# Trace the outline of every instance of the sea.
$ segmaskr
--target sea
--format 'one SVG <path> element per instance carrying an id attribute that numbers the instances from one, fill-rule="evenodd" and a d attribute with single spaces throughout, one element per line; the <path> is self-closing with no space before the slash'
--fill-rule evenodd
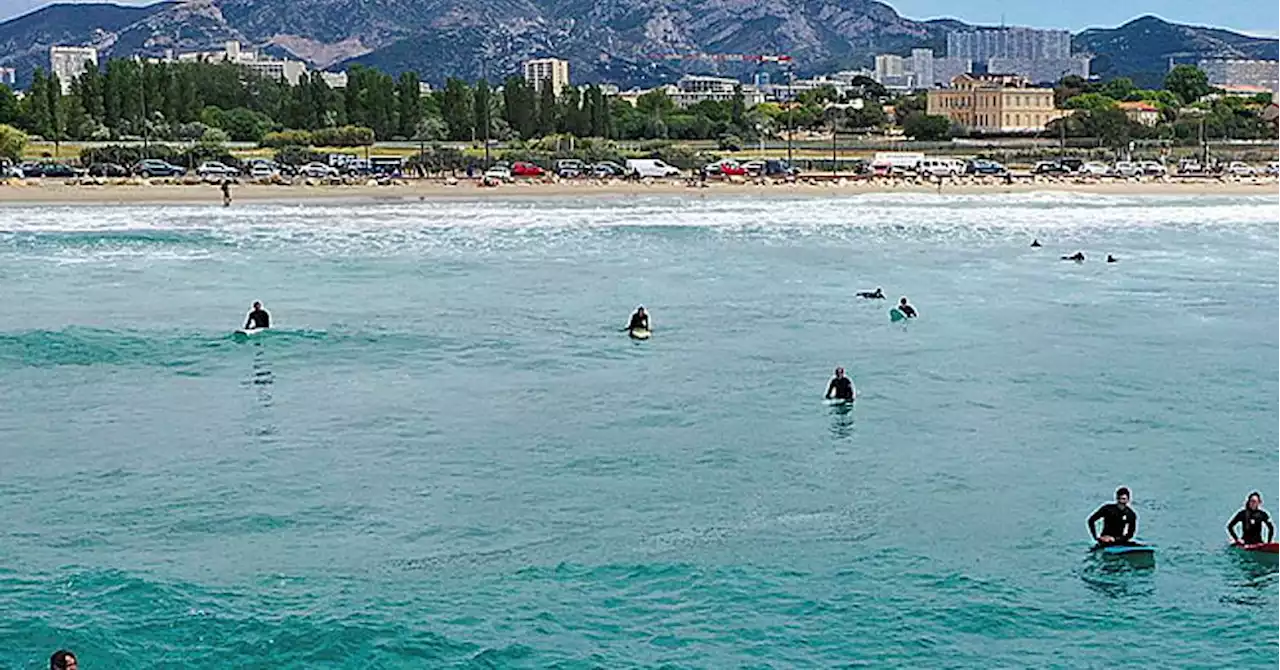
<path id="1" fill-rule="evenodd" d="M 163 206 L 0 206 L 0 669 L 42 669 L 55 649 L 73 650 L 83 670 L 147 668 L 1276 668 L 1280 601 L 1275 558 L 1228 549 L 1225 524 L 1254 489 L 1277 506 L 1279 204 L 1275 196 L 1036 194 L 925 194 L 546 197 Z M 1096 555 L 1084 520 L 1122 485 L 1132 489 L 1140 539 L 1157 547 L 1151 562 Z M 828 406 L 822 397 L 835 366 L 846 368 L 860 394 L 852 406 Z M 233 335 L 256 299 L 271 313 L 273 329 L 243 339 Z M 638 304 L 651 312 L 653 339 L 633 342 L 622 330 Z M 907 296 L 920 317 L 891 324 L 888 309 Z M 856 298 L 880 285 L 889 301 Z M 1082 250 L 1085 263 L 1058 260 Z"/>

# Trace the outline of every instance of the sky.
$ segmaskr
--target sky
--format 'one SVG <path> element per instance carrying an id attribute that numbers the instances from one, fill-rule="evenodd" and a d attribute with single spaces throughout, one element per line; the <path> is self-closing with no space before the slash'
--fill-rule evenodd
<path id="1" fill-rule="evenodd" d="M 915 19 L 943 17 L 957 18 L 970 23 L 999 24 L 1002 18 L 1006 24 L 1048 28 L 1067 28 L 1074 32 L 1090 27 L 1113 27 L 1144 14 L 1155 14 L 1171 21 L 1221 27 L 1256 35 L 1275 36 L 1280 32 L 1280 4 L 1275 0 L 1074 0 L 1068 2 L 1038 2 L 1030 0 L 886 0 L 903 15 Z M 47 0 L 0 0 L 0 21 L 51 3 Z M 120 4 L 149 4 L 149 0 L 125 0 Z"/>

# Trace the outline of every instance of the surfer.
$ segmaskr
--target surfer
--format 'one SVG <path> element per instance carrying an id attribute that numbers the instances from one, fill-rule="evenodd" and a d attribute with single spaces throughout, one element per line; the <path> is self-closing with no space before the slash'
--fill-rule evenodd
<path id="1" fill-rule="evenodd" d="M 50 670 L 77 670 L 78 666 L 78 662 L 76 656 L 70 651 L 64 649 L 60 649 L 52 654 L 50 658 Z"/>
<path id="2" fill-rule="evenodd" d="M 916 318 L 918 315 L 917 311 L 908 303 L 908 299 L 905 297 L 901 297 L 897 308 L 906 318 Z"/>
<path id="3" fill-rule="evenodd" d="M 245 330 L 270 328 L 270 317 L 267 311 L 263 310 L 261 302 L 255 301 L 252 306 L 252 310 L 248 315 L 244 328 Z"/>
<path id="4" fill-rule="evenodd" d="M 1114 255 L 1108 254 L 1106 260 L 1107 263 L 1114 263 L 1118 262 L 1118 259 L 1113 256 Z"/>
<path id="5" fill-rule="evenodd" d="M 221 190 L 223 197 L 223 203 L 224 207 L 229 207 L 232 201 L 231 192 L 231 181 L 228 179 L 224 179 L 221 184 Z"/>
<path id="6" fill-rule="evenodd" d="M 864 291 L 857 292 L 857 297 L 867 299 L 885 299 L 885 295 L 883 293 L 882 288 L 878 287 L 872 292 Z"/>
<path id="7" fill-rule="evenodd" d="M 1260 493 L 1255 491 L 1249 494 L 1246 501 L 1245 507 L 1236 513 L 1227 524 L 1227 531 L 1235 545 L 1244 546 L 1263 544 L 1262 533 L 1262 525 L 1267 527 L 1267 537 L 1264 543 L 1270 543 L 1274 535 L 1274 527 L 1267 512 L 1261 509 L 1262 499 Z M 1233 528 L 1239 523 L 1242 527 L 1242 533 L 1238 536 Z"/>
<path id="8" fill-rule="evenodd" d="M 1109 503 L 1102 506 L 1089 517 L 1087 523 L 1090 533 L 1098 546 L 1132 545 L 1137 528 L 1137 515 L 1129 505 L 1131 495 L 1128 488 L 1122 487 L 1116 490 L 1114 503 Z M 1101 534 L 1097 532 L 1096 523 L 1099 519 L 1103 521 Z"/>
<path id="9" fill-rule="evenodd" d="M 845 376 L 845 371 L 843 367 L 837 367 L 834 373 L 834 377 L 829 383 L 825 396 L 826 399 L 837 399 L 845 401 L 853 401 L 855 398 L 853 385 L 851 380 Z"/>
<path id="10" fill-rule="evenodd" d="M 1075 261 L 1073 262 L 1081 263 L 1085 261 L 1085 257 L 1083 253 L 1078 251 L 1074 254 L 1069 256 L 1062 256 L 1060 260 L 1069 261 Z"/>
<path id="11" fill-rule="evenodd" d="M 1039 239 L 1033 239 L 1033 241 L 1030 246 L 1034 248 L 1038 248 L 1043 246 L 1042 245 L 1038 240 Z"/>
<path id="12" fill-rule="evenodd" d="M 648 314 L 643 306 L 638 306 L 635 312 L 631 315 L 629 325 L 627 330 L 631 331 L 640 330 L 650 330 Z"/>

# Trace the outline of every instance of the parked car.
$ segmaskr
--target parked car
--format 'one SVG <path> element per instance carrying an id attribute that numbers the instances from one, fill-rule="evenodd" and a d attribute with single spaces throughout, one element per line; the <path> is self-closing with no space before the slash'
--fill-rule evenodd
<path id="1" fill-rule="evenodd" d="M 521 161 L 517 161 L 511 167 L 510 171 L 513 176 L 532 177 L 541 176 L 545 174 L 545 170 L 541 167 L 533 163 Z"/>
<path id="2" fill-rule="evenodd" d="M 269 179 L 279 174 L 279 171 L 271 164 L 263 162 L 259 162 L 252 165 L 249 169 L 249 176 L 253 179 Z"/>
<path id="3" fill-rule="evenodd" d="M 583 161 L 575 159 L 564 159 L 555 161 L 555 171 L 556 175 L 562 178 L 574 178 L 582 176 L 587 173 L 588 167 Z"/>
<path id="4" fill-rule="evenodd" d="M 1079 172 L 1085 161 L 1079 158 L 1062 157 L 1057 160 L 1058 163 L 1066 167 L 1073 172 Z"/>
<path id="5" fill-rule="evenodd" d="M 1264 169 L 1264 174 L 1273 176 L 1280 175 L 1280 162 L 1270 162 Z"/>
<path id="6" fill-rule="evenodd" d="M 1226 173 L 1235 176 L 1254 176 L 1257 174 L 1257 170 L 1244 162 L 1234 161 L 1229 164 L 1225 170 Z"/>
<path id="7" fill-rule="evenodd" d="M 336 168 L 317 162 L 314 162 L 303 165 L 298 171 L 298 173 L 310 178 L 337 178 L 340 174 Z"/>
<path id="8" fill-rule="evenodd" d="M 199 166 L 196 170 L 197 175 L 203 178 L 230 178 L 240 176 L 240 170 L 216 161 L 206 161 Z"/>
<path id="9" fill-rule="evenodd" d="M 621 177 L 626 175 L 626 169 L 616 163 L 609 161 L 603 161 L 592 165 L 590 169 L 592 176 L 599 178 Z"/>
<path id="10" fill-rule="evenodd" d="M 1044 174 L 1055 175 L 1068 174 L 1072 172 L 1070 168 L 1058 161 L 1041 161 L 1036 164 L 1032 170 L 1033 174 L 1041 175 Z"/>
<path id="11" fill-rule="evenodd" d="M 1079 168 L 1078 173 L 1084 175 L 1101 177 L 1111 174 L 1111 167 L 1104 163 L 1098 162 L 1086 162 Z"/>
<path id="12" fill-rule="evenodd" d="M 659 159 L 627 159 L 625 165 L 628 175 L 638 178 L 658 178 L 678 176 L 682 173 L 679 168 L 670 165 Z"/>
<path id="13" fill-rule="evenodd" d="M 966 168 L 965 163 L 957 159 L 929 157 L 919 162 L 916 168 L 917 174 L 938 177 L 954 177 L 965 172 Z"/>
<path id="14" fill-rule="evenodd" d="M 149 178 L 160 177 L 170 177 L 181 176 L 185 174 L 186 170 L 178 166 L 169 163 L 160 159 L 145 159 L 137 163 L 133 168 L 133 172 L 138 175 Z"/>
<path id="15" fill-rule="evenodd" d="M 496 181 L 509 182 L 513 180 L 513 174 L 511 170 L 504 166 L 496 165 L 487 170 L 483 176 L 484 180 L 488 181 L 492 180 Z"/>
<path id="16" fill-rule="evenodd" d="M 1163 164 L 1156 161 L 1143 161 L 1138 164 L 1143 174 L 1147 176 L 1167 176 L 1167 169 Z"/>
<path id="17" fill-rule="evenodd" d="M 20 179 L 24 177 L 22 169 L 18 166 L 11 163 L 7 160 L 0 160 L 0 178 L 16 178 Z"/>
<path id="18" fill-rule="evenodd" d="M 1121 161 L 1114 164 L 1111 175 L 1128 178 L 1138 176 L 1142 174 L 1142 169 L 1137 163 L 1125 161 Z"/>
<path id="19" fill-rule="evenodd" d="M 975 159 L 968 162 L 965 168 L 966 174 L 989 175 L 1003 175 L 1008 172 L 1007 168 L 1003 165 L 995 161 L 983 159 Z"/>
<path id="20" fill-rule="evenodd" d="M 103 178 L 117 178 L 129 176 L 129 171 L 124 167 L 120 165 L 112 163 L 94 163 L 89 166 L 87 173 L 89 176 Z"/>
<path id="21" fill-rule="evenodd" d="M 34 161 L 27 161 L 18 165 L 18 170 L 22 173 L 25 178 L 37 178 L 42 176 L 43 167 L 41 163 Z"/>
<path id="22" fill-rule="evenodd" d="M 793 177 L 800 175 L 800 170 L 790 165 L 787 161 L 779 159 L 768 159 L 765 161 L 764 176 L 782 176 Z"/>
<path id="23" fill-rule="evenodd" d="M 730 160 L 724 160 L 707 165 L 702 168 L 702 172 L 709 176 L 746 176 L 748 172 L 747 168 L 736 161 Z"/>
<path id="24" fill-rule="evenodd" d="M 41 166 L 40 176 L 52 178 L 72 178 L 78 176 L 77 171 L 71 167 L 67 165 L 59 163 L 47 163 Z"/>
<path id="25" fill-rule="evenodd" d="M 1208 169 L 1198 161 L 1193 159 L 1184 159 L 1179 162 L 1177 169 L 1178 174 L 1183 175 L 1204 175 L 1209 173 Z"/>

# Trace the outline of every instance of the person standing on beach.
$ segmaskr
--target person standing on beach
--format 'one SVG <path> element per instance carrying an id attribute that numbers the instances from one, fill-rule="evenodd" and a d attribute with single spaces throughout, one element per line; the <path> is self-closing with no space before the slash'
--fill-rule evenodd
<path id="1" fill-rule="evenodd" d="M 232 201 L 231 190 L 231 181 L 228 179 L 224 179 L 221 184 L 221 189 L 223 197 L 223 203 L 224 207 L 229 207 Z"/>
<path id="2" fill-rule="evenodd" d="M 78 670 L 78 663 L 74 654 L 67 650 L 58 650 L 53 653 L 50 658 L 50 670 Z"/>

